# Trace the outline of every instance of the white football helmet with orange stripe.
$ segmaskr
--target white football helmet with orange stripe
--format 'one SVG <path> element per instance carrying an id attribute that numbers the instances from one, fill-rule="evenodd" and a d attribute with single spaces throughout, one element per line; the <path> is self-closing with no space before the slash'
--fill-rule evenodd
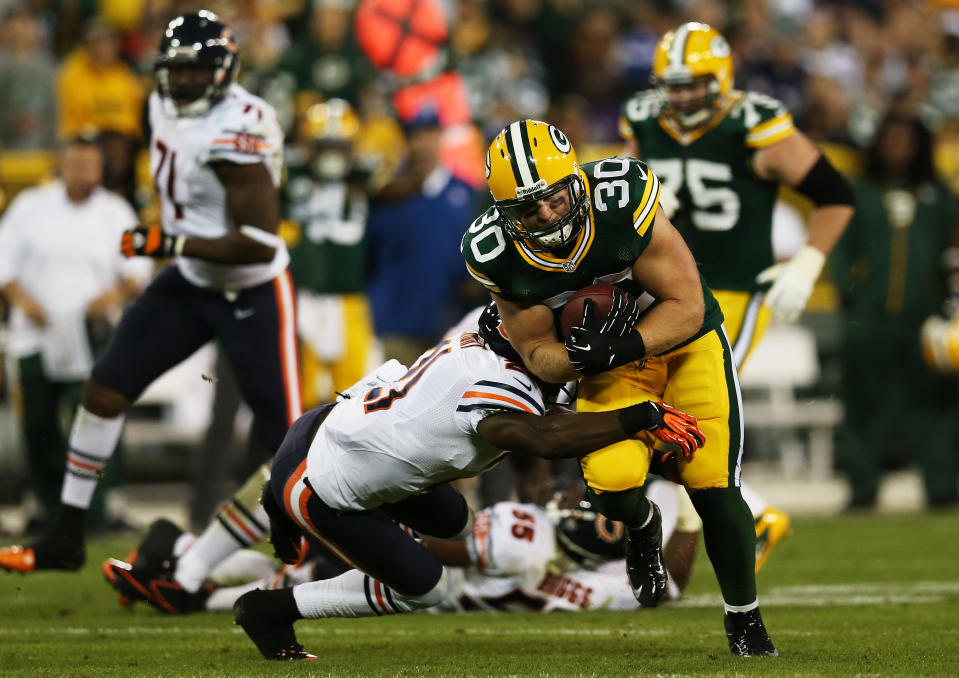
<path id="1" fill-rule="evenodd" d="M 668 113 L 687 129 L 695 128 L 709 121 L 733 86 L 734 69 L 731 48 L 723 36 L 709 25 L 697 22 L 687 22 L 668 32 L 661 38 L 654 55 L 651 82 L 661 89 Z M 686 90 L 694 90 L 693 96 L 688 96 Z"/>

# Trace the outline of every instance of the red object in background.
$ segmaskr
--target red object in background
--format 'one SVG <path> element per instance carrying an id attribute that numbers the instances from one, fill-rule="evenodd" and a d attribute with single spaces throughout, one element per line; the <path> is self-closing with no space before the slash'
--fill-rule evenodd
<path id="1" fill-rule="evenodd" d="M 397 114 L 401 120 L 413 120 L 423 107 L 430 106 L 434 108 L 443 128 L 471 122 L 471 115 L 465 83 L 459 73 L 451 71 L 441 74 L 431 79 L 402 87 L 393 94 L 393 101 Z"/>
<path id="2" fill-rule="evenodd" d="M 396 77 L 409 78 L 421 75 L 433 67 L 441 55 L 448 33 L 446 16 L 437 0 L 362 0 L 357 9 L 355 22 L 356 34 L 359 45 L 376 67 L 389 69 Z"/>
<path id="3" fill-rule="evenodd" d="M 465 84 L 460 73 L 449 71 L 441 74 L 431 79 L 400 88 L 393 94 L 393 104 L 401 121 L 413 120 L 424 107 L 431 107 L 435 110 L 444 134 L 441 150 L 442 163 L 450 168 L 454 175 L 476 188 L 485 187 L 485 162 L 486 142 L 473 124 Z"/>

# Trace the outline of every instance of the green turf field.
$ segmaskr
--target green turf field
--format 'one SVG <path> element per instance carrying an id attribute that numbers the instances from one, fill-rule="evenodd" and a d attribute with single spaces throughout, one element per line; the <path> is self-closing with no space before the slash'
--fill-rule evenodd
<path id="1" fill-rule="evenodd" d="M 134 538 L 91 544 L 87 568 L 80 574 L 41 574 L 27 577 L 0 573 L 0 676 L 387 676 L 518 676 L 545 677 L 653 675 L 670 676 L 959 676 L 959 515 L 954 513 L 928 516 L 861 516 L 794 520 L 794 533 L 774 552 L 759 582 L 764 616 L 781 658 L 735 659 L 727 650 L 717 589 L 707 560 L 701 554 L 685 600 L 656 610 L 627 613 L 422 615 L 371 619 L 302 621 L 297 624 L 299 640 L 321 660 L 290 665 L 265 662 L 227 614 L 204 613 L 188 617 L 166 617 L 143 605 L 129 612 L 119 608 L 97 565 L 107 555 L 123 556 Z"/>

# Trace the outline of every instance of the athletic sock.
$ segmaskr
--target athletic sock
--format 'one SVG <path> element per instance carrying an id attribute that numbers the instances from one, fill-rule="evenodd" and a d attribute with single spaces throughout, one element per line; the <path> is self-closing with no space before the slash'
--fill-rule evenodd
<path id="1" fill-rule="evenodd" d="M 175 580 L 189 592 L 198 591 L 211 570 L 228 556 L 239 549 L 248 547 L 260 541 L 268 531 L 269 519 L 259 499 L 265 482 L 269 480 L 269 468 L 265 464 L 255 471 L 242 487 L 223 506 L 201 535 L 179 557 L 174 574 Z"/>
<path id="2" fill-rule="evenodd" d="M 358 570 L 350 570 L 334 578 L 295 585 L 292 590 L 298 612 L 304 618 L 379 616 L 413 611 L 438 604 L 445 594 L 445 571 L 431 590 L 421 595 L 402 595 L 381 582 Z"/>
<path id="3" fill-rule="evenodd" d="M 691 494 L 691 499 L 703 523 L 703 533 L 706 550 L 714 569 L 725 603 L 730 606 L 748 606 L 756 601 L 755 556 L 755 525 L 748 508 L 743 500 L 738 487 L 702 489 Z"/>
<path id="4" fill-rule="evenodd" d="M 61 492 L 61 502 L 65 505 L 85 510 L 89 508 L 97 483 L 116 447 L 120 436 L 125 418 L 122 414 L 113 418 L 105 418 L 97 416 L 80 406 L 77 412 L 70 435 L 65 476 Z"/>
<path id="5" fill-rule="evenodd" d="M 639 529 L 647 523 L 651 514 L 651 506 L 645 495 L 645 488 L 641 487 L 623 491 L 613 492 L 603 491 L 599 492 L 587 487 L 587 497 L 595 509 L 611 520 L 621 521 L 629 529 Z"/>

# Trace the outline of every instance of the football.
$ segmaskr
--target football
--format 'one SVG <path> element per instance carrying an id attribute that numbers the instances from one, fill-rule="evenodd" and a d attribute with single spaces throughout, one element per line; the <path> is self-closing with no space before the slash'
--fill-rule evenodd
<path id="1" fill-rule="evenodd" d="M 586 299 L 593 299 L 593 317 L 601 318 L 608 314 L 613 304 L 613 295 L 618 286 L 612 284 L 598 283 L 586 287 L 579 290 L 570 297 L 562 309 L 560 320 L 561 329 L 564 338 L 568 338 L 571 327 L 580 325 L 583 317 L 583 306 Z"/>

